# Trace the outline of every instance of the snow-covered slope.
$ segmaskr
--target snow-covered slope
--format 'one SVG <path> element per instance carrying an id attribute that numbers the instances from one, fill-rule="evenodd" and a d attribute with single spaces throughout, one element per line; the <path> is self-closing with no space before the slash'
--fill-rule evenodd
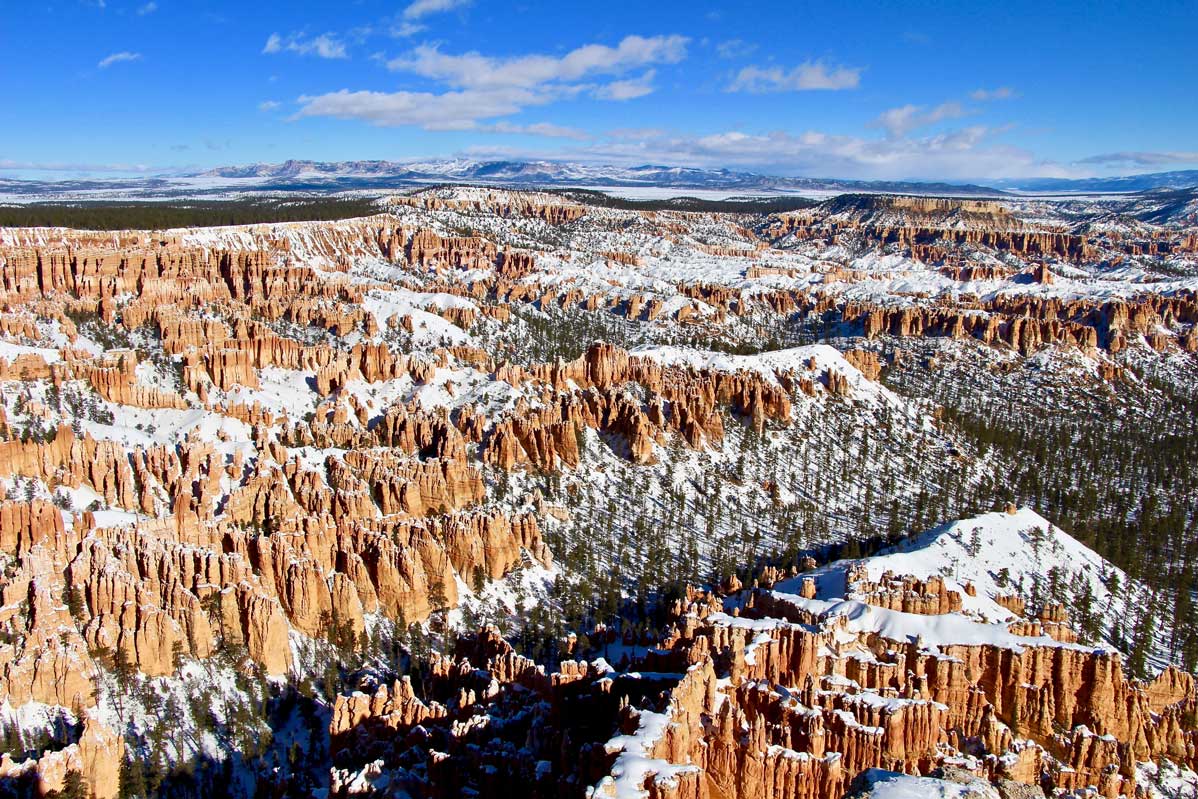
<path id="1" fill-rule="evenodd" d="M 999 792 L 986 781 L 976 779 L 968 783 L 961 783 L 925 777 L 918 777 L 876 769 L 870 769 L 862 775 L 862 790 L 855 795 L 861 799 L 999 799 Z"/>
<path id="2" fill-rule="evenodd" d="M 1010 512 L 993 512 L 952 522 L 908 539 L 894 547 L 859 561 L 839 561 L 823 567 L 814 574 L 819 599 L 806 601 L 819 604 L 821 610 L 837 607 L 854 619 L 860 615 L 857 602 L 834 603 L 835 599 L 852 597 L 845 579 L 851 565 L 863 565 L 871 582 L 879 582 L 884 575 L 943 578 L 946 588 L 961 594 L 963 614 L 1001 629 L 1001 625 L 1017 617 L 997 599 L 1014 595 L 1023 599 L 1033 611 L 1053 602 L 1064 605 L 1075 627 L 1082 627 L 1083 641 L 1093 644 L 1103 643 L 1126 652 L 1148 590 L 1089 548 L 1029 508 Z M 1168 647 L 1168 620 L 1161 619 L 1148 662 L 1158 669 L 1172 661 Z M 950 625 L 945 630 L 929 622 L 924 636 L 958 639 L 966 632 Z M 896 626 L 886 615 L 895 612 L 873 610 L 869 623 Z M 797 593 L 802 577 L 778 584 L 779 592 Z M 1091 627 L 1097 640 L 1086 641 Z"/>

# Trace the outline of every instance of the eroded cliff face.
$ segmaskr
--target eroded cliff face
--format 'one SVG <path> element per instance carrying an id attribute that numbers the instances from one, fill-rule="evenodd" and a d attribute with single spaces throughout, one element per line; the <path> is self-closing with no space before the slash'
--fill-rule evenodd
<path id="1" fill-rule="evenodd" d="M 808 600 L 782 592 L 754 589 L 735 602 L 731 616 L 704 594 L 691 595 L 677 629 L 643 667 L 682 673 L 661 720 L 633 739 L 615 738 L 609 748 L 619 751 L 612 775 L 595 784 L 593 796 L 726 797 L 815 797 L 844 795 L 856 777 L 871 768 L 925 775 L 945 765 L 966 769 L 989 781 L 1009 780 L 1054 790 L 1090 789 L 1105 797 L 1135 795 L 1135 763 L 1160 757 L 1191 764 L 1195 756 L 1194 683 L 1190 676 L 1169 668 L 1149 684 L 1126 680 L 1117 654 L 1053 641 L 1047 638 L 1012 637 L 999 642 L 948 643 L 952 635 L 932 641 L 939 628 L 932 619 L 925 639 L 915 614 L 873 611 L 874 605 Z M 626 779 L 633 760 L 646 757 L 632 786 Z M 911 636 L 893 636 L 900 625 L 909 624 Z M 959 626 L 955 634 L 972 637 Z"/>
<path id="2" fill-rule="evenodd" d="M 967 245 L 997 250 L 1028 258 L 1058 257 L 1084 261 L 1097 258 L 1104 249 L 1113 248 L 1125 255 L 1154 255 L 1192 251 L 1191 235 L 1185 230 L 1136 231 L 1139 235 L 1125 235 L 1098 227 L 1076 230 L 1069 225 L 1026 221 L 1013 213 L 1009 203 L 946 198 L 845 195 L 833 199 L 812 210 L 776 215 L 761 227 L 766 239 L 822 240 L 831 244 L 864 242 L 880 247 L 892 245 L 908 248 L 913 256 L 925 261 L 943 260 Z"/>
<path id="3" fill-rule="evenodd" d="M 335 746 L 332 795 L 348 796 L 372 784 L 446 797 L 464 789 L 487 795 L 573 796 L 610 797 L 841 797 L 870 768 L 924 776 L 947 768 L 988 781 L 1040 786 L 1049 791 L 1089 790 L 1103 797 L 1136 796 L 1135 763 L 1160 757 L 1192 765 L 1195 757 L 1195 687 L 1191 676 L 1169 668 L 1148 684 L 1125 679 L 1117 653 L 1018 635 L 983 643 L 931 642 L 918 635 L 891 638 L 893 627 L 870 620 L 871 606 L 802 599 L 776 590 L 754 589 L 726 601 L 694 590 L 679 605 L 673 632 L 655 647 L 612 670 L 605 662 L 565 662 L 552 674 L 510 651 L 493 630 L 462 642 L 454 659 L 441 659 L 426 691 L 445 701 L 421 701 L 407 679 L 339 699 L 329 730 Z M 510 697 L 525 691 L 538 699 L 523 702 L 514 724 L 503 720 L 513 711 Z M 522 741 L 520 757 L 496 757 L 511 741 Z M 595 735 L 606 726 L 618 730 L 606 743 Z M 914 614 L 894 612 L 888 621 L 909 621 Z M 431 735 L 437 755 L 416 741 Z"/>
<path id="4" fill-rule="evenodd" d="M 591 647 L 618 646 L 622 654 L 614 669 L 607 660 L 565 661 L 552 673 L 513 653 L 493 629 L 459 641 L 455 656 L 436 663 L 422 700 L 407 679 L 339 699 L 329 730 L 336 747 L 333 795 L 401 789 L 440 797 L 463 789 L 494 797 L 513 790 L 532 796 L 736 798 L 769 797 L 813 799 L 848 795 L 870 769 L 991 782 L 1008 794 L 1021 785 L 1050 793 L 1079 791 L 1101 797 L 1138 796 L 1136 764 L 1162 759 L 1192 767 L 1198 758 L 1197 695 L 1193 676 L 1169 666 L 1147 682 L 1128 679 L 1118 652 L 1099 645 L 1080 645 L 1061 607 L 1048 604 L 1034 614 L 995 587 L 880 571 L 867 560 L 821 566 L 810 559 L 788 570 L 765 568 L 751 589 L 732 583 L 726 596 L 691 588 L 674 606 L 665 637 L 659 640 L 597 628 L 591 634 Z M 535 695 L 510 722 L 512 694 Z M 522 742 L 517 757 L 494 757 L 517 740 Z M 980 609 L 996 607 L 1005 617 L 995 621 Z M 434 757 L 418 740 L 433 741 Z"/>
<path id="5" fill-rule="evenodd" d="M 0 755 L 0 779 L 12 785 L 24 785 L 33 789 L 41 796 L 66 789 L 68 771 L 80 774 L 89 793 L 97 799 L 113 799 L 120 795 L 119 771 L 126 745 L 122 736 L 94 718 L 85 717 L 82 724 L 83 728 L 78 740 L 59 750 L 47 753 L 38 759 L 15 762 L 9 752 Z"/>

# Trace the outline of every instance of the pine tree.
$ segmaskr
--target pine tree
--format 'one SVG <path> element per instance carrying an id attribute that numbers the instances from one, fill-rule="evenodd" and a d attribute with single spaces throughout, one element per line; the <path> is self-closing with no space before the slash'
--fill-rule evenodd
<path id="1" fill-rule="evenodd" d="M 89 799 L 91 793 L 83 779 L 79 771 L 72 769 L 66 772 L 64 779 L 63 788 L 57 792 L 58 799 Z"/>
<path id="2" fill-rule="evenodd" d="M 1128 659 L 1128 670 L 1134 676 L 1141 679 L 1148 678 L 1148 660 L 1153 644 L 1153 634 L 1155 630 L 1155 621 L 1156 609 L 1154 600 L 1150 600 L 1139 619 L 1133 632 L 1132 643 Z"/>
<path id="3" fill-rule="evenodd" d="M 140 758 L 135 755 L 128 756 L 122 761 L 119 776 L 118 796 L 122 799 L 131 799 L 135 797 L 139 799 L 148 796 L 144 767 Z"/>

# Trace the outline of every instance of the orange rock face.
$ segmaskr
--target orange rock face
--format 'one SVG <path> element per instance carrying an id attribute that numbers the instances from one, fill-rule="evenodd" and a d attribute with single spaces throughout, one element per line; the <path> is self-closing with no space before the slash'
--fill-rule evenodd
<path id="1" fill-rule="evenodd" d="M 79 773 L 94 799 L 115 799 L 120 793 L 119 771 L 125 749 L 123 737 L 90 716 L 84 720 L 82 733 L 77 741 L 60 750 L 48 753 L 35 760 L 14 762 L 7 751 L 0 760 L 0 779 L 17 779 L 30 775 L 39 794 L 62 791 L 65 785 L 67 772 L 72 771 Z"/>
<path id="2" fill-rule="evenodd" d="M 1198 699 L 1192 677 L 1169 668 L 1148 685 L 1124 678 L 1118 655 L 1076 647 L 1042 644 L 1043 638 L 1024 638 L 1017 649 L 997 644 L 925 644 L 920 640 L 894 640 L 871 629 L 868 613 L 857 622 L 816 600 L 753 590 L 738 618 L 715 612 L 707 596 L 692 592 L 674 631 L 640 668 L 686 673 L 671 690 L 663 736 L 649 742 L 643 789 L 656 796 L 840 796 L 855 776 L 869 767 L 925 775 L 949 758 L 972 763 L 981 777 L 1037 784 L 1043 779 L 1059 790 L 1096 789 L 1101 796 L 1132 796 L 1135 790 L 1134 762 L 1163 756 L 1192 763 L 1196 732 L 1191 715 Z M 871 605 L 913 614 L 948 615 L 961 605 L 937 583 L 888 574 L 876 585 L 851 576 L 857 594 Z M 690 782 L 675 779 L 679 767 L 697 768 L 704 775 L 695 794 Z M 997 756 L 961 760 L 963 751 L 979 753 Z"/>

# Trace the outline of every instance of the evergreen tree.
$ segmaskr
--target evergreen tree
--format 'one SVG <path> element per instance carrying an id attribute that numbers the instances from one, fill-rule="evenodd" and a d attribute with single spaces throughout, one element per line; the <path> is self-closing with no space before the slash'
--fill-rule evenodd
<path id="1" fill-rule="evenodd" d="M 148 796 L 144 767 L 140 758 L 135 755 L 127 755 L 120 765 L 118 796 L 122 799 L 143 799 Z"/>

